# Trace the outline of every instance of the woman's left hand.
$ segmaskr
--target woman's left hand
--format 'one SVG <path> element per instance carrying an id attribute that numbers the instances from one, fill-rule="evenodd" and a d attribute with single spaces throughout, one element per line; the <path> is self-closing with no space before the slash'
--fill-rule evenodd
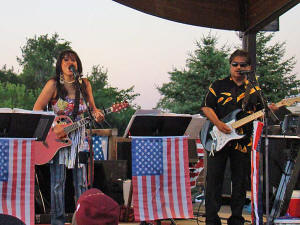
<path id="1" fill-rule="evenodd" d="M 94 109 L 93 111 L 93 115 L 96 121 L 99 122 L 103 121 L 104 119 L 104 115 L 101 110 L 97 109 Z"/>

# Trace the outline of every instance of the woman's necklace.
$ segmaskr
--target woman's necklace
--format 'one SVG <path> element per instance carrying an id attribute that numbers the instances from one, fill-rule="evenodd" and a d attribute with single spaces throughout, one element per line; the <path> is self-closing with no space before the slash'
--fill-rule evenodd
<path id="1" fill-rule="evenodd" d="M 69 83 L 67 84 L 71 84 L 75 82 L 75 80 L 69 82 L 69 81 L 64 80 L 64 82 Z"/>

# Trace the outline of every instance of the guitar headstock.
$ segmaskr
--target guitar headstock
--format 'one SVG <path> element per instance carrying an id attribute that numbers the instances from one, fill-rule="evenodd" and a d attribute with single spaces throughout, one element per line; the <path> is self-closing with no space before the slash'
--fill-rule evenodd
<path id="1" fill-rule="evenodd" d="M 298 102 L 300 102 L 300 97 L 294 97 L 296 98 L 292 98 L 284 99 L 277 103 L 276 106 L 280 107 L 283 106 L 290 106 L 295 103 Z"/>
<path id="2" fill-rule="evenodd" d="M 124 102 L 118 103 L 113 104 L 110 109 L 111 109 L 111 112 L 118 112 L 128 107 L 129 105 L 129 103 L 125 101 Z"/>

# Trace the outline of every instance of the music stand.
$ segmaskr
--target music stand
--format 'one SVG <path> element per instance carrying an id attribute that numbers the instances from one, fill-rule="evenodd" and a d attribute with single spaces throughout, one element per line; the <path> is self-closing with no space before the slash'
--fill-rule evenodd
<path id="1" fill-rule="evenodd" d="M 0 108 L 0 138 L 3 139 L 23 139 L 21 140 L 27 139 L 31 144 L 30 150 L 27 145 L 25 145 L 26 151 L 24 151 L 23 147 L 19 149 L 12 149 L 8 146 L 4 146 L 7 148 L 7 151 L 12 151 L 17 153 L 18 159 L 22 152 L 22 174 L 28 173 L 30 175 L 31 171 L 34 175 L 35 173 L 34 160 L 31 156 L 35 155 L 33 144 L 32 146 L 33 140 L 44 141 L 46 138 L 49 130 L 55 117 L 54 112 L 33 111 L 21 109 Z M 19 191 L 21 197 L 29 194 L 30 199 L 34 199 L 34 186 L 29 184 L 28 189 Z M 0 201 L 8 202 L 9 203 L 13 201 L 6 196 L 0 196 Z M 21 178 L 21 171 L 10 171 L 19 177 L 17 178 Z M 28 212 L 28 218 L 34 218 L 34 211 Z M 30 176 L 24 177 L 24 184 L 30 180 Z M 19 163 L 13 157 L 8 161 L 12 161 L 15 167 L 15 162 Z M 27 152 L 27 150 L 30 151 L 30 154 L 23 154 Z M 29 219 L 31 224 L 32 219 Z M 13 223 L 16 224 L 22 224 L 20 223 Z"/>
<path id="2" fill-rule="evenodd" d="M 167 113 L 163 113 L 158 110 L 137 110 L 135 114 L 132 117 L 124 133 L 123 137 L 140 136 L 179 136 L 190 135 L 194 138 L 198 138 L 200 130 L 205 120 L 199 115 L 181 114 Z M 168 218 L 171 220 L 171 224 L 176 224 L 172 218 Z M 144 220 L 139 224 L 142 225 L 147 224 Z M 128 201 L 131 203 L 132 191 Z M 160 219 L 156 222 L 160 225 Z M 129 205 L 126 207 L 130 207 Z M 190 156 L 190 150 L 189 153 Z"/>
<path id="3" fill-rule="evenodd" d="M 135 114 L 131 118 L 125 131 L 123 137 L 138 136 L 183 136 L 192 119 L 192 115 L 186 114 L 162 113 L 157 110 L 137 110 Z"/>
<path id="4" fill-rule="evenodd" d="M 0 138 L 32 138 L 38 141 L 44 141 L 46 138 L 49 130 L 55 117 L 54 112 L 34 111 L 20 109 L 16 109 L 0 108 Z"/>

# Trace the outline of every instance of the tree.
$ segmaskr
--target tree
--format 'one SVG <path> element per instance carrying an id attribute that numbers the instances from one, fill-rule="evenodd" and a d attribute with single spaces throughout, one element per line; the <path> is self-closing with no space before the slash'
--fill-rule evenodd
<path id="1" fill-rule="evenodd" d="M 172 72 L 169 72 L 170 78 L 170 82 L 164 84 L 160 87 L 157 88 L 162 96 L 157 105 L 157 108 L 168 110 L 175 113 L 185 113 L 194 114 L 199 113 L 202 100 L 209 86 L 214 80 L 227 76 L 229 69 L 227 56 L 229 49 L 225 46 L 224 46 L 217 50 L 217 38 L 210 34 L 206 37 L 203 37 L 200 42 L 196 42 L 197 49 L 194 52 L 194 54 L 190 54 L 186 62 L 186 68 L 181 71 L 175 68 Z"/>
<path id="2" fill-rule="evenodd" d="M 197 48 L 193 54 L 187 60 L 186 69 L 181 71 L 176 69 L 170 73 L 170 82 L 164 84 L 158 89 L 162 97 L 156 107 L 176 113 L 191 113 L 189 114 L 199 113 L 201 102 L 210 84 L 216 80 L 228 76 L 229 72 L 228 57 L 229 49 L 224 46 L 219 49 L 216 48 L 217 38 L 210 35 L 206 37 L 202 37 L 201 42 L 197 42 Z M 259 82 L 264 94 L 269 102 L 276 102 L 289 96 L 299 94 L 299 89 L 300 81 L 296 79 L 296 75 L 293 71 L 296 62 L 294 56 L 285 60 L 285 42 L 272 45 L 269 44 L 274 35 L 273 33 L 268 35 L 260 31 L 257 35 L 257 73 L 259 75 Z"/>
<path id="3" fill-rule="evenodd" d="M 56 59 L 58 55 L 62 50 L 71 49 L 70 42 L 61 39 L 57 33 L 56 33 L 49 37 L 48 34 L 34 37 L 35 38 L 28 38 L 26 44 L 21 49 L 22 53 L 22 57 L 16 59 L 23 68 L 23 71 L 20 75 L 21 79 L 28 89 L 34 89 L 46 83 L 49 78 L 55 75 L 55 67 Z"/>
<path id="4" fill-rule="evenodd" d="M 25 109 L 32 110 L 34 103 L 36 99 L 36 95 L 40 92 L 40 89 L 32 90 L 26 90 L 26 89 L 25 85 L 21 84 L 13 84 L 8 82 L 4 83 L 0 82 L 0 97 L 1 95 L 0 107 L 11 108 L 20 108 Z"/>
<path id="5" fill-rule="evenodd" d="M 55 75 L 55 67 L 57 56 L 62 50 L 71 49 L 70 42 L 63 40 L 56 33 L 50 37 L 48 34 L 32 38 L 27 39 L 26 44 L 21 48 L 22 56 L 17 58 L 18 62 L 24 68 L 20 75 L 13 74 L 13 69 L 7 70 L 5 65 L 0 71 L 0 75 L 4 75 L 0 79 L 0 98 L 3 99 L 1 103 L 1 107 L 15 107 L 27 109 L 32 109 L 33 105 L 41 90 L 41 89 L 49 78 Z M 108 84 L 107 77 L 108 77 L 107 72 L 103 66 L 98 65 L 92 67 L 91 75 L 87 77 L 91 82 L 96 106 L 101 109 L 109 107 L 114 103 L 126 100 L 130 105 L 130 107 L 119 115 L 113 114 L 107 116 L 106 118 L 107 122 L 111 127 L 118 128 L 120 133 L 124 131 L 132 115 L 138 107 L 138 106 L 132 103 L 139 94 L 134 93 L 134 86 L 124 90 L 112 87 Z"/>
<path id="6" fill-rule="evenodd" d="M 106 126 L 117 128 L 120 134 L 124 132 L 131 117 L 134 113 L 138 106 L 133 103 L 134 99 L 140 94 L 134 93 L 134 86 L 124 90 L 120 90 L 116 88 L 109 86 L 107 79 L 108 77 L 108 70 L 102 66 L 98 65 L 92 67 L 92 71 L 88 78 L 90 81 L 92 86 L 94 99 L 95 99 L 95 104 L 101 109 L 106 109 L 110 107 L 114 103 L 118 103 L 126 101 L 131 105 L 125 110 L 119 113 L 114 113 L 106 116 L 106 120 L 103 124 Z"/>
<path id="7" fill-rule="evenodd" d="M 14 72 L 14 68 L 12 67 L 11 69 L 7 69 L 6 65 L 4 65 L 0 71 L 0 82 L 3 83 L 7 82 L 15 84 L 20 84 L 21 82 L 21 80 L 19 76 L 15 73 Z"/>
<path id="8" fill-rule="evenodd" d="M 275 43 L 273 46 L 269 43 L 274 36 L 274 33 L 268 34 L 261 32 L 257 33 L 257 69 L 256 74 L 258 74 L 259 78 L 260 85 L 266 98 L 272 102 L 277 102 L 289 96 L 299 94 L 299 89 L 300 81 L 296 80 L 296 76 L 293 72 L 296 62 L 294 57 L 292 57 L 284 60 L 286 51 L 285 48 L 286 42 L 279 43 Z"/>

